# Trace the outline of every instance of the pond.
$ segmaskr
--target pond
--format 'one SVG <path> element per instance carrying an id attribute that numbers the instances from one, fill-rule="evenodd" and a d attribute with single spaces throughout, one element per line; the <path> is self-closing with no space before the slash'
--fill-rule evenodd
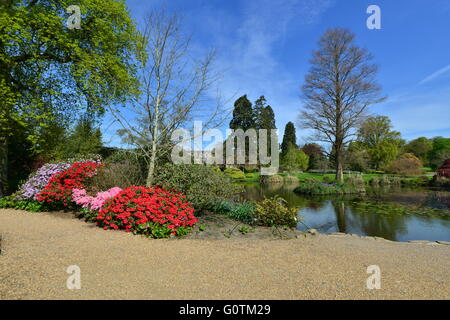
<path id="1" fill-rule="evenodd" d="M 278 195 L 286 200 L 290 207 L 299 207 L 299 215 L 303 218 L 297 228 L 302 231 L 316 228 L 319 232 L 327 234 L 335 232 L 339 232 L 364 236 L 376 236 L 391 240 L 404 242 L 412 240 L 450 241 L 450 191 L 423 189 L 406 189 L 400 188 L 378 189 L 369 189 L 365 196 L 325 197 L 319 197 L 300 195 L 293 192 L 296 186 L 291 184 L 245 184 L 245 198 L 258 201 L 264 198 Z"/>

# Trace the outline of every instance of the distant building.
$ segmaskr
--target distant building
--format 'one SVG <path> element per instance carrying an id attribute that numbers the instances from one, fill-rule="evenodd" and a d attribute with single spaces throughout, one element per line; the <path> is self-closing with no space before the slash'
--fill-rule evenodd
<path id="1" fill-rule="evenodd" d="M 443 177 L 450 178 L 450 159 L 449 159 L 445 161 L 442 167 L 439 168 L 437 172 L 438 176 Z"/>

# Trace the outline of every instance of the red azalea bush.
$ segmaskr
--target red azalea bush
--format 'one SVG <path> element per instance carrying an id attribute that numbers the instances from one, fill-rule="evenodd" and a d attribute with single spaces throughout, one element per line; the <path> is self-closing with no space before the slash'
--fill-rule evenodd
<path id="1" fill-rule="evenodd" d="M 72 194 L 74 189 L 84 189 L 84 184 L 87 179 L 95 175 L 98 167 L 102 166 L 101 162 L 89 161 L 87 162 L 80 162 L 74 163 L 71 167 L 66 170 L 56 174 L 52 177 L 47 185 L 36 197 L 37 201 L 44 202 L 52 207 L 56 207 L 62 205 L 65 207 L 69 206 L 72 201 Z"/>
<path id="2" fill-rule="evenodd" d="M 130 232 L 138 233 L 157 238 L 162 238 L 174 235 L 184 235 L 197 221 L 194 215 L 194 209 L 191 203 L 187 202 L 183 194 L 172 191 L 167 191 L 159 187 L 139 187 L 133 186 L 122 191 L 113 198 L 106 201 L 105 204 L 98 214 L 97 219 L 97 225 L 106 229 L 123 230 Z"/>

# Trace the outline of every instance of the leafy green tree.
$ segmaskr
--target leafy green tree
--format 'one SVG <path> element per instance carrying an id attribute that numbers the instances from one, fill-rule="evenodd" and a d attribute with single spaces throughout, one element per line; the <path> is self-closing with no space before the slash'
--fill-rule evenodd
<path id="1" fill-rule="evenodd" d="M 254 107 L 255 129 L 260 130 L 258 129 L 263 129 L 267 130 L 268 134 L 267 147 L 267 152 L 270 157 L 271 154 L 271 140 L 270 138 L 271 130 L 276 129 L 276 124 L 274 111 L 270 105 L 268 105 L 264 96 L 262 96 L 255 102 Z"/>
<path id="2" fill-rule="evenodd" d="M 361 124 L 358 131 L 358 141 L 360 142 L 361 146 L 360 150 L 364 148 L 370 156 L 372 165 L 375 169 L 379 169 L 387 165 L 392 161 L 396 159 L 399 153 L 399 149 L 403 142 L 400 133 L 392 130 L 393 127 L 390 119 L 385 116 L 376 116 L 374 117 L 370 117 L 363 122 Z"/>
<path id="3" fill-rule="evenodd" d="M 427 165 L 429 164 L 429 155 L 431 151 L 433 148 L 433 141 L 425 137 L 421 137 L 411 141 L 407 144 L 404 147 L 404 151 L 407 153 L 411 153 L 413 154 L 423 161 L 424 164 Z"/>
<path id="4" fill-rule="evenodd" d="M 308 169 L 309 157 L 300 149 L 296 146 L 292 144 L 288 147 L 288 148 L 286 153 L 282 156 L 281 163 L 282 167 L 287 170 L 290 171 L 294 171 L 299 170 L 304 171 Z"/>
<path id="5" fill-rule="evenodd" d="M 308 143 L 310 144 L 306 144 L 302 147 L 302 151 L 309 157 L 309 165 L 308 169 L 320 169 L 319 166 L 320 162 L 325 159 L 325 154 L 323 149 L 320 145 L 313 143 Z"/>
<path id="6" fill-rule="evenodd" d="M 0 1 L 0 95 L 3 99 L 0 115 L 0 197 L 3 194 L 7 172 L 8 156 L 6 146 L 13 130 L 13 125 L 17 123 L 27 128 L 27 138 L 33 145 L 31 152 L 39 153 L 44 129 L 60 115 L 69 116 L 84 107 L 94 112 L 109 103 L 122 102 L 130 96 L 138 93 L 138 81 L 136 75 L 135 60 L 145 59 L 145 55 L 139 44 L 141 36 L 137 31 L 124 2 L 111 0 L 62 0 L 58 1 L 44 0 L 18 1 Z M 69 29 L 67 22 L 70 15 L 65 11 L 72 5 L 78 5 L 81 11 L 81 29 Z"/>
<path id="7" fill-rule="evenodd" d="M 68 136 L 65 143 L 63 148 L 64 152 L 64 158 L 87 157 L 92 155 L 99 154 L 102 148 L 102 134 L 100 128 L 95 126 L 94 120 L 88 117 L 84 116 L 77 123 L 75 127 L 72 131 Z"/>
<path id="8" fill-rule="evenodd" d="M 268 129 L 266 130 L 277 129 L 276 124 L 274 111 L 270 105 L 267 105 L 267 102 L 264 96 L 262 96 L 254 103 L 254 111 L 255 125 L 256 129 Z"/>
<path id="9" fill-rule="evenodd" d="M 281 145 L 281 149 L 282 157 L 287 153 L 289 148 L 292 146 L 298 147 L 297 145 L 296 130 L 294 125 L 292 122 L 288 122 L 286 125 L 282 143 Z"/>
<path id="10" fill-rule="evenodd" d="M 236 100 L 234 104 L 233 117 L 230 123 L 230 129 L 236 130 L 241 129 L 245 131 L 249 129 L 255 129 L 256 125 L 254 113 L 252 106 L 252 103 L 248 100 L 247 95 L 245 95 Z"/>
<path id="11" fill-rule="evenodd" d="M 450 158 L 450 138 L 438 137 L 434 137 L 433 140 L 432 145 L 432 149 L 429 153 L 429 160 L 431 167 L 435 170 L 441 166 L 444 162 L 446 160 Z"/>

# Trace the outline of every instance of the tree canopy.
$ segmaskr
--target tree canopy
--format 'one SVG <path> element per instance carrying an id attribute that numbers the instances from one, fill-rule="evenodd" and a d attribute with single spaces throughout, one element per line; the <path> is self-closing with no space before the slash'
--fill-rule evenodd
<path id="1" fill-rule="evenodd" d="M 92 111 L 100 111 L 105 104 L 122 101 L 138 92 L 138 83 L 134 61 L 146 58 L 139 45 L 140 35 L 137 31 L 124 2 L 111 0 L 84 0 L 70 1 L 32 0 L 34 1 L 1 1 L 0 20 L 0 96 L 2 96 L 2 107 L 0 111 L 0 145 L 5 145 L 14 125 L 19 124 L 27 129 L 27 139 L 31 141 L 33 148 L 40 147 L 38 141 L 42 138 L 41 134 L 58 115 L 66 117 L 76 110 L 83 108 Z M 81 13 L 81 29 L 69 29 L 66 24 L 70 14 L 66 13 L 67 8 L 75 4 L 79 6 Z M 8 154 L 2 153 L 0 163 L 6 162 Z M 2 177 L 5 173 L 3 169 L 0 173 L 0 184 L 4 184 Z"/>

